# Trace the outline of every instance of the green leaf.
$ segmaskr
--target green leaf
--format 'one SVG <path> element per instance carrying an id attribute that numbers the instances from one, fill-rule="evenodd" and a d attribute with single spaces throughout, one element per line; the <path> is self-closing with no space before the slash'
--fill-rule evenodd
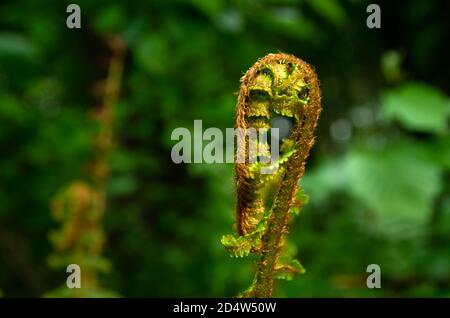
<path id="1" fill-rule="evenodd" d="M 450 114 L 450 105 L 448 97 L 435 88 L 424 84 L 411 82 L 404 85 L 394 90 L 388 91 L 383 97 L 383 107 L 385 118 L 389 121 L 397 121 L 406 128 L 414 131 L 434 133 L 438 134 L 448 131 L 448 121 Z"/>
<path id="2" fill-rule="evenodd" d="M 240 236 L 236 237 L 233 235 L 224 235 L 221 240 L 221 242 L 232 257 L 241 257 L 248 256 L 252 248 L 258 248 L 261 244 L 261 239 L 263 234 L 266 229 L 266 219 L 270 214 L 269 212 L 258 224 L 256 228 L 253 232 L 249 233 L 244 236 Z"/>
<path id="3" fill-rule="evenodd" d="M 300 274 L 304 274 L 306 271 L 303 266 L 298 260 L 289 258 L 284 260 L 281 259 L 278 264 L 276 268 L 276 278 L 279 279 L 292 280 L 295 276 L 296 275 Z"/>
<path id="4" fill-rule="evenodd" d="M 236 237 L 232 235 L 224 235 L 221 240 L 221 242 L 232 257 L 241 257 L 248 256 L 251 250 L 252 246 L 252 241 L 242 236 Z"/>
<path id="5" fill-rule="evenodd" d="M 13 33 L 9 33 L 3 32 L 5 33 L 0 33 L 0 57 L 5 56 L 10 56 L 22 58 L 30 60 L 35 60 L 38 54 L 37 49 L 35 46 L 28 38 L 18 34 Z"/>
<path id="6" fill-rule="evenodd" d="M 305 175 L 301 181 L 302 187 L 309 194 L 312 199 L 312 202 L 319 202 L 327 200 L 330 195 L 336 192 L 341 191 L 347 187 L 347 179 L 344 171 L 345 167 L 344 166 L 345 162 L 341 158 L 333 157 L 332 160 L 328 159 L 321 162 L 315 167 L 311 169 L 306 169 Z"/>
<path id="7" fill-rule="evenodd" d="M 426 148 L 400 143 L 402 144 L 393 145 L 378 153 L 372 152 L 352 152 L 347 159 L 347 169 L 349 185 L 349 189 L 352 195 L 363 202 L 374 215 L 375 219 L 371 219 L 369 223 L 382 233 L 402 237 L 419 233 L 430 217 L 435 199 L 442 189 L 442 168 L 431 160 Z"/>

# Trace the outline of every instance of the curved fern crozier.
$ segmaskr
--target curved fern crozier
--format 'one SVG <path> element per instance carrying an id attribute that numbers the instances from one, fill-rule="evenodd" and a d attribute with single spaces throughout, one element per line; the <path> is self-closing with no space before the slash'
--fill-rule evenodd
<path id="1" fill-rule="evenodd" d="M 222 238 L 222 242 L 232 256 L 244 256 L 251 252 L 261 255 L 254 281 L 250 289 L 242 295 L 248 297 L 272 297 L 273 283 L 275 278 L 290 278 L 292 274 L 304 271 L 299 262 L 290 258 L 282 249 L 286 244 L 283 239 L 283 234 L 287 232 L 287 224 L 290 212 L 299 212 L 307 198 L 302 191 L 298 191 L 298 183 L 304 173 L 306 160 L 314 141 L 314 132 L 321 111 L 319 83 L 313 68 L 302 60 L 292 55 L 280 53 L 268 55 L 256 62 L 242 77 L 236 112 L 236 126 L 245 130 L 252 128 L 267 132 L 270 128 L 279 128 L 279 144 L 280 156 L 276 161 L 254 160 L 270 156 L 271 144 L 269 138 L 258 139 L 256 152 L 250 151 L 250 141 L 247 135 L 244 143 L 238 143 L 238 152 L 245 154 L 246 162 L 236 162 L 236 171 L 237 207 L 236 206 L 238 236 L 227 235 Z M 264 173 L 261 169 L 272 169 L 273 173 Z"/>

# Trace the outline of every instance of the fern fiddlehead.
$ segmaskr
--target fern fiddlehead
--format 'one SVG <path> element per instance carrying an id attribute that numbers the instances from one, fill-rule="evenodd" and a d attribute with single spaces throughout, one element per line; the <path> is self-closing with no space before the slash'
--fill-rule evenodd
<path id="1" fill-rule="evenodd" d="M 290 212 L 298 212 L 308 199 L 298 187 L 298 182 L 304 173 L 306 160 L 314 141 L 314 132 L 321 111 L 319 83 L 316 74 L 310 65 L 292 55 L 280 53 L 268 55 L 256 62 L 242 77 L 236 110 L 236 126 L 245 130 L 251 128 L 266 130 L 279 127 L 279 143 L 280 157 L 274 162 L 259 162 L 255 159 L 269 156 L 271 143 L 265 139 L 257 141 L 257 152 L 251 152 L 249 139 L 238 145 L 239 151 L 245 154 L 246 161 L 236 163 L 237 215 L 237 236 L 227 235 L 222 238 L 222 243 L 232 256 L 244 256 L 252 252 L 261 256 L 253 284 L 242 296 L 247 297 L 271 297 L 275 278 L 289 278 L 294 274 L 304 271 L 299 262 L 293 259 L 282 250 L 286 243 L 284 239 Z M 272 174 L 262 173 L 262 168 L 275 168 Z"/>

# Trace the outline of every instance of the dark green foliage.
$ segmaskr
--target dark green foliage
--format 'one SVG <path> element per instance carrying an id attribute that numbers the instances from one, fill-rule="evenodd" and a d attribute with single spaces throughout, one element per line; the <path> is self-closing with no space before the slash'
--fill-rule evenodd
<path id="1" fill-rule="evenodd" d="M 96 82 L 105 78 L 110 55 L 104 40 L 112 33 L 121 35 L 128 43 L 121 97 L 117 107 L 116 145 L 110 154 L 111 175 L 108 184 L 108 208 L 102 224 L 107 237 L 103 254 L 111 263 L 111 272 L 100 275 L 101 286 L 125 296 L 233 296 L 251 284 L 256 258 L 230 259 L 220 243 L 221 234 L 228 233 L 234 219 L 233 164 L 174 165 L 170 159 L 172 129 L 179 127 L 192 128 L 194 119 L 203 119 L 203 127 L 233 127 L 236 81 L 260 56 L 280 51 L 297 55 L 314 65 L 321 81 L 323 112 L 316 134 L 319 140 L 312 151 L 302 186 L 310 200 L 292 225 L 290 255 L 299 256 L 307 272 L 288 283 L 280 282 L 275 296 L 450 296 L 450 177 L 449 94 L 449 42 L 448 1 L 378 1 L 382 8 L 382 29 L 372 30 L 365 27 L 367 1 L 160 1 L 78 1 L 82 12 L 82 30 L 70 30 L 65 27 L 67 1 L 35 0 L 2 1 L 0 8 L 0 291 L 2 296 L 41 296 L 63 284 L 67 273 L 49 268 L 46 258 L 53 253 L 48 234 L 59 227 L 50 216 L 49 202 L 62 188 L 74 180 L 91 181 L 89 162 L 93 160 L 93 137 L 98 129 L 90 114 L 98 105 Z M 373 262 L 382 266 L 382 290 L 370 290 L 365 287 L 366 267 Z"/>

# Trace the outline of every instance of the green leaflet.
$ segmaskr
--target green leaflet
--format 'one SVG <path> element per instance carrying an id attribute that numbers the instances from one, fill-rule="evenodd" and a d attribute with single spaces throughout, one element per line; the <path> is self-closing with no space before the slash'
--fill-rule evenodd
<path id="1" fill-rule="evenodd" d="M 397 88 L 386 92 L 383 97 L 383 107 L 384 115 L 387 121 L 394 121 L 398 122 L 407 129 L 420 132 L 431 133 L 439 135 L 448 132 L 448 120 L 450 116 L 450 107 L 448 97 L 437 89 L 431 86 L 422 83 L 408 82 Z"/>
<path id="2" fill-rule="evenodd" d="M 263 232 L 259 233 L 255 231 L 245 236 L 240 236 L 236 237 L 233 235 L 224 235 L 221 240 L 221 242 L 229 253 L 231 257 L 241 257 L 248 256 L 252 248 L 259 246 L 261 243 L 261 239 Z"/>
<path id="3" fill-rule="evenodd" d="M 252 249 L 258 249 L 261 245 L 261 240 L 265 230 L 266 230 L 267 219 L 271 216 L 271 211 L 264 215 L 263 219 L 259 222 L 254 231 L 244 236 L 238 236 L 238 237 L 229 234 L 222 237 L 221 242 L 231 257 L 241 257 L 248 256 Z"/>
<path id="4" fill-rule="evenodd" d="M 309 203 L 309 197 L 306 193 L 305 195 L 304 189 L 300 188 L 297 194 L 297 200 L 294 204 L 289 211 L 291 213 L 295 215 L 298 215 L 300 212 L 302 207 L 307 204 Z"/>
<path id="5" fill-rule="evenodd" d="M 295 276 L 296 275 L 300 274 L 304 274 L 306 271 L 301 263 L 296 259 L 287 258 L 285 259 L 280 259 L 278 264 L 276 268 L 276 279 L 292 280 Z"/>

